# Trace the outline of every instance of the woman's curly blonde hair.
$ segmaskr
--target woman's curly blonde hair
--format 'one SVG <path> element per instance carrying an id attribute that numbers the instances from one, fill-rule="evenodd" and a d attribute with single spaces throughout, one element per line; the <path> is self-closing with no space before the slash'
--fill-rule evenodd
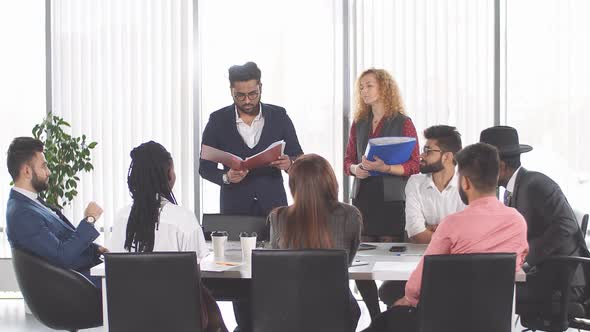
<path id="1" fill-rule="evenodd" d="M 371 110 L 370 106 L 364 103 L 360 93 L 360 82 L 363 77 L 369 74 L 374 74 L 379 86 L 379 91 L 385 107 L 385 112 L 384 117 L 390 117 L 398 113 L 405 114 L 405 111 L 399 88 L 392 76 L 385 69 L 376 69 L 372 68 L 364 71 L 357 80 L 355 87 L 355 92 L 356 110 L 354 116 L 354 121 L 357 122 L 360 120 L 367 118 L 368 114 Z"/>

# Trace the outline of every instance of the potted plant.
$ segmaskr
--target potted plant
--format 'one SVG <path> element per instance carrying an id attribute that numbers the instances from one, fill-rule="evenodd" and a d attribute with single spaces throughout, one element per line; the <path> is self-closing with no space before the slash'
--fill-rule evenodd
<path id="1" fill-rule="evenodd" d="M 96 147 L 97 142 L 93 142 L 87 143 L 87 138 L 85 134 L 80 137 L 74 137 L 66 132 L 72 126 L 62 118 L 54 115 L 50 111 L 42 123 L 35 125 L 32 131 L 33 137 L 40 140 L 44 143 L 44 154 L 51 172 L 48 189 L 44 192 L 40 194 L 48 203 L 60 208 L 71 203 L 78 193 L 77 189 L 80 179 L 77 174 L 81 171 L 89 172 L 94 168 L 91 162 L 90 151 Z"/>

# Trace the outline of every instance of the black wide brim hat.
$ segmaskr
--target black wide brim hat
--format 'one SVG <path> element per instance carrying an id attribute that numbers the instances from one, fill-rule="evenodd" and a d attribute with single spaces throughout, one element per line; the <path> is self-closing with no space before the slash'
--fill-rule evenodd
<path id="1" fill-rule="evenodd" d="M 499 151 L 500 156 L 512 156 L 531 151 L 533 148 L 529 145 L 519 143 L 519 138 L 516 129 L 508 126 L 493 126 L 495 127 L 488 128 L 482 131 L 480 135 L 480 142 L 489 144 L 495 146 Z"/>

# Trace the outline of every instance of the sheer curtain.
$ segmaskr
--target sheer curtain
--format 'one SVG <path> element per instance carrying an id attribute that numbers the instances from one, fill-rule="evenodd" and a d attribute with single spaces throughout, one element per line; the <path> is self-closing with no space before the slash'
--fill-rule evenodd
<path id="1" fill-rule="evenodd" d="M 551 177 L 561 186 L 573 207 L 589 212 L 588 195 L 590 191 L 590 155 L 584 151 L 590 141 L 590 93 L 590 9 L 590 2 L 585 0 L 520 0 L 506 2 L 507 21 L 506 26 L 506 98 L 504 122 L 518 129 L 521 142 L 533 145 L 533 151 L 522 155 L 523 166 L 543 172 Z"/>
<path id="2" fill-rule="evenodd" d="M 408 113 L 416 127 L 422 144 L 422 130 L 431 125 L 444 124 L 456 126 L 463 136 L 464 145 L 478 141 L 480 131 L 494 123 L 493 99 L 494 65 L 494 0 L 353 0 L 351 7 L 353 23 L 351 34 L 352 83 L 356 80 L 359 73 L 371 67 L 384 68 L 391 73 L 399 84 Z"/>
<path id="3" fill-rule="evenodd" d="M 95 199 L 104 209 L 104 214 L 99 223 L 110 226 L 117 210 L 130 202 L 126 181 L 131 149 L 142 142 L 153 140 L 163 144 L 171 153 L 175 161 L 177 180 L 174 192 L 180 204 L 192 209 L 194 202 L 192 87 L 193 23 L 191 0 L 161 0 L 155 1 L 133 0 L 53 0 L 51 4 L 51 17 L 53 112 L 71 122 L 73 135 L 86 135 L 99 144 L 92 152 L 93 171 L 82 176 L 79 194 L 69 212 L 73 220 L 79 220 L 87 203 Z"/>
<path id="4" fill-rule="evenodd" d="M 6 208 L 12 180 L 6 168 L 6 153 L 13 138 L 20 136 L 31 136 L 32 129 L 35 124 L 41 122 L 45 114 L 46 83 L 45 48 L 45 3 L 37 0 L 23 0 L 21 1 L 0 1 L 0 39 L 5 46 L 0 54 L 0 116 L 2 120 L 0 124 L 0 258 L 10 256 L 10 251 L 4 230 L 6 225 Z"/>
<path id="5" fill-rule="evenodd" d="M 342 53 L 343 45 L 342 0 L 311 0 L 289 1 L 261 0 L 239 1 L 231 0 L 199 1 L 199 27 L 200 41 L 199 50 L 202 64 L 199 70 L 202 83 L 201 91 L 200 132 L 204 129 L 211 113 L 233 103 L 230 92 L 227 69 L 232 65 L 254 60 L 262 70 L 262 102 L 284 106 L 294 125 L 304 152 L 320 154 L 331 163 L 341 184 L 343 159 L 342 144 Z M 219 211 L 219 186 L 201 179 L 202 212 L 210 213 Z M 288 177 L 283 173 L 286 185 Z"/>

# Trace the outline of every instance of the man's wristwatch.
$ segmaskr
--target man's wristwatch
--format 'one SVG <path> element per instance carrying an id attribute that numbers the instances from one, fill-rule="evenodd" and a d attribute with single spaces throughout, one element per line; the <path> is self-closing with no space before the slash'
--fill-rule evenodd
<path id="1" fill-rule="evenodd" d="M 87 216 L 86 219 L 87 222 L 93 225 L 94 225 L 95 221 L 96 223 L 96 218 L 92 216 Z"/>
<path id="2" fill-rule="evenodd" d="M 230 184 L 229 178 L 227 174 L 228 173 L 224 173 L 222 176 L 222 179 L 223 183 L 227 185 Z"/>

